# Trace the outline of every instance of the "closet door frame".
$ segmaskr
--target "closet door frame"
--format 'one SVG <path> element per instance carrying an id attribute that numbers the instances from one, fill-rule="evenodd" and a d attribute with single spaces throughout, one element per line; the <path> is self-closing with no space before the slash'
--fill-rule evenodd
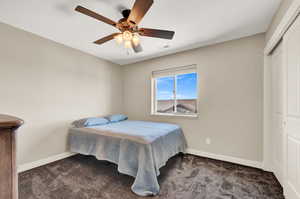
<path id="1" fill-rule="evenodd" d="M 285 53 L 285 45 L 283 41 L 277 46 L 272 55 L 271 80 L 271 125 L 271 129 L 272 138 L 271 136 L 272 147 L 271 151 L 272 155 L 272 161 L 273 171 L 279 182 L 284 185 L 286 173 L 285 172 L 286 156 L 285 158 L 286 150 L 286 139 L 287 135 L 286 128 L 286 119 L 287 108 L 286 95 L 286 84 L 287 78 L 286 74 Z"/>

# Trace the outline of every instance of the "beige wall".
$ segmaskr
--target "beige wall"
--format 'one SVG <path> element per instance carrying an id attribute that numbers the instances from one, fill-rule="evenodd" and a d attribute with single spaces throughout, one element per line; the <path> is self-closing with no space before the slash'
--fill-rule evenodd
<path id="1" fill-rule="evenodd" d="M 183 128 L 190 148 L 202 151 L 258 161 L 262 161 L 262 77 L 264 34 L 184 52 L 121 67 L 111 63 L 86 54 L 4 24 L 0 24 L 0 95 L 1 99 L 0 108 L 0 113 L 11 114 L 23 118 L 26 123 L 20 130 L 18 147 L 19 163 L 23 164 L 65 152 L 68 124 L 73 120 L 83 117 L 94 115 L 102 115 L 124 111 L 132 119 L 138 119 L 179 123 Z M 197 63 L 200 77 L 200 115 L 198 119 L 150 116 L 150 75 L 153 70 L 185 65 Z M 204 140 L 209 137 L 212 141 L 211 145 L 206 145 Z"/>
<path id="2" fill-rule="evenodd" d="M 275 16 L 274 17 L 272 22 L 266 34 L 266 41 L 270 41 L 269 40 L 276 29 L 280 22 L 284 16 L 286 12 L 293 2 L 295 0 L 282 0 L 282 2 Z"/>
<path id="3" fill-rule="evenodd" d="M 66 148 L 67 129 L 68 125 L 71 121 L 82 117 L 96 115 L 102 115 L 120 112 L 121 108 L 121 70 L 119 66 L 113 64 L 45 39 L 12 27 L 0 23 L 0 100 L 0 112 L 15 115 L 25 120 L 25 125 L 20 129 L 18 149 L 19 157 L 19 163 L 26 163 L 30 162 L 65 152 Z"/>
<path id="4" fill-rule="evenodd" d="M 130 119 L 162 121 L 180 124 L 182 126 L 190 148 L 206 152 L 231 156 L 251 160 L 258 161 L 262 161 L 262 142 L 263 138 L 262 129 L 262 108 L 263 68 L 263 50 L 265 42 L 265 34 L 260 34 L 254 36 L 237 40 L 184 52 L 125 66 L 123 66 L 123 89 L 124 109 L 125 113 L 129 115 Z M 151 71 L 172 67 L 187 65 L 197 63 L 200 80 L 200 95 L 199 106 L 200 114 L 198 119 L 175 117 L 150 116 L 151 97 L 150 92 L 151 87 L 150 83 Z M 211 145 L 207 145 L 204 140 L 209 137 L 212 141 Z"/>

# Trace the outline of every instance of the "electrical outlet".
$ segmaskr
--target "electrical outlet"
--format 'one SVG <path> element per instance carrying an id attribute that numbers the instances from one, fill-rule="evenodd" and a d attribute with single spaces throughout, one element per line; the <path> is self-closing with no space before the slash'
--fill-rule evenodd
<path id="1" fill-rule="evenodd" d="M 206 138 L 205 142 L 206 142 L 207 145 L 210 145 L 211 143 L 211 139 L 210 138 Z"/>

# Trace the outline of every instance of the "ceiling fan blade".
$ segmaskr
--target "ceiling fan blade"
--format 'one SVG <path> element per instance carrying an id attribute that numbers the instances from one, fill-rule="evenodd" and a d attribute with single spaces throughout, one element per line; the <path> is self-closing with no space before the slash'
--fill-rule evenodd
<path id="1" fill-rule="evenodd" d="M 141 44 L 135 45 L 132 41 L 132 47 L 135 53 L 138 53 L 143 51 Z"/>
<path id="2" fill-rule="evenodd" d="M 134 26 L 137 26 L 142 19 L 145 15 L 152 5 L 153 4 L 153 0 L 136 0 L 128 18 L 127 21 Z"/>
<path id="3" fill-rule="evenodd" d="M 112 34 L 103 38 L 100 39 L 94 42 L 96 44 L 100 45 L 104 43 L 113 39 L 115 39 L 113 38 L 121 33 L 115 33 L 113 34 Z"/>
<path id="4" fill-rule="evenodd" d="M 154 29 L 141 28 L 140 30 L 139 28 L 139 33 L 141 36 L 154 37 L 165 39 L 169 39 L 169 40 L 173 39 L 175 32 L 173 31 L 164 30 Z"/>
<path id="5" fill-rule="evenodd" d="M 105 17 L 90 10 L 81 6 L 78 6 L 74 9 L 77 11 L 81 13 L 96 19 L 108 24 L 113 26 L 115 27 L 117 23 L 114 21 Z"/>

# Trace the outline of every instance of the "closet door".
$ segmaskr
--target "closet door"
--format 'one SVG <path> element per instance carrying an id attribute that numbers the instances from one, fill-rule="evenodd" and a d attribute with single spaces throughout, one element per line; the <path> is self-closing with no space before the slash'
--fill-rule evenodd
<path id="1" fill-rule="evenodd" d="M 286 169 L 286 174 L 285 193 L 287 199 L 300 199 L 300 16 L 296 21 L 291 27 L 287 33 L 284 38 L 284 51 L 286 59 L 287 81 L 287 93 L 286 91 L 287 101 L 286 130 L 287 134 Z"/>
<path id="2" fill-rule="evenodd" d="M 272 159 L 274 172 L 277 178 L 282 185 L 284 182 L 284 173 L 283 175 L 284 167 L 284 145 L 285 137 L 283 125 L 284 123 L 284 105 L 283 101 L 284 97 L 284 74 L 283 51 L 283 46 L 281 42 L 273 53 L 272 56 L 272 114 L 272 134 L 271 138 L 272 146 Z"/>

